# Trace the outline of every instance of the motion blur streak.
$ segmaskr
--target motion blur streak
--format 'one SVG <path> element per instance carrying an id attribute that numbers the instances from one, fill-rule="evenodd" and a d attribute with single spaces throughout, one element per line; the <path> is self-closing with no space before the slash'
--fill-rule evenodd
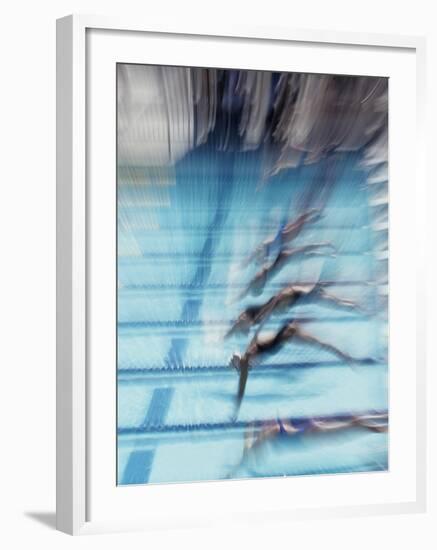
<path id="1" fill-rule="evenodd" d="M 388 140 L 388 82 L 386 78 L 117 64 L 118 245 L 118 484 L 134 484 L 291 475 L 379 471 L 388 469 Z"/>
<path id="2" fill-rule="evenodd" d="M 258 149 L 261 145 L 266 147 L 268 154 L 268 173 L 276 173 L 288 167 L 297 167 L 305 152 L 305 163 L 315 163 L 330 151 L 363 151 L 367 164 L 385 162 L 378 158 L 386 151 L 388 98 L 386 79 L 380 78 L 295 74 L 275 74 L 266 72 L 130 65 L 120 65 L 119 70 L 119 165 L 161 165 L 174 164 L 190 151 L 206 142 L 217 126 L 221 127 L 219 147 L 225 150 L 236 148 L 241 151 Z"/>

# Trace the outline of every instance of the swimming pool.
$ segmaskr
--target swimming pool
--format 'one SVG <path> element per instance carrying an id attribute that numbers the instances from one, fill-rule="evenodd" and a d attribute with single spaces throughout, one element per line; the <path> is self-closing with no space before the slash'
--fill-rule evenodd
<path id="1" fill-rule="evenodd" d="M 369 169 L 363 166 L 360 153 L 337 152 L 315 163 L 283 171 L 265 182 L 262 156 L 256 151 L 221 151 L 206 144 L 188 153 L 173 166 L 154 168 L 128 167 L 118 171 L 118 397 L 118 484 L 135 484 L 382 470 L 388 468 L 387 433 L 361 428 L 356 424 L 331 432 L 308 429 L 310 419 L 342 420 L 362 415 L 385 414 L 388 408 L 386 223 L 381 207 L 386 208 L 386 188 L 369 184 Z M 248 343 L 247 335 L 224 340 L 224 334 L 246 306 L 263 303 L 289 283 L 326 281 L 330 294 L 359 303 L 360 312 L 320 303 L 299 303 L 289 311 L 268 320 L 262 331 L 274 332 L 286 321 L 296 317 L 308 333 L 329 342 L 358 360 L 352 366 L 321 350 L 292 342 L 251 370 L 237 420 L 232 416 L 239 375 L 229 364 L 233 352 L 243 353 Z M 293 260 L 267 283 L 261 295 L 237 299 L 259 268 L 254 262 L 244 268 L 243 262 L 266 237 L 276 233 L 281 220 L 296 217 L 305 202 L 318 206 L 323 203 L 322 216 L 299 233 L 292 246 L 330 242 L 336 250 Z M 256 453 L 244 454 L 249 430 L 259 430 L 274 419 L 286 419 L 297 428 L 294 436 L 267 439 Z"/>

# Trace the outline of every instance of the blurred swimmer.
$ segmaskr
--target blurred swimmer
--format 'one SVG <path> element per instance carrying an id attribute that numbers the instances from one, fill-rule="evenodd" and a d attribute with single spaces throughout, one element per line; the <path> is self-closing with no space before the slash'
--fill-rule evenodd
<path id="1" fill-rule="evenodd" d="M 279 436 L 292 436 L 300 432 L 301 430 L 293 425 L 291 421 L 278 418 L 274 420 L 262 422 L 261 428 L 257 430 L 255 424 L 252 424 L 246 431 L 244 444 L 243 459 L 250 452 L 261 446 L 265 442 Z"/>
<path id="2" fill-rule="evenodd" d="M 255 452 L 266 442 L 279 436 L 290 436 L 294 435 L 300 431 L 297 427 L 296 429 L 291 422 L 287 420 L 278 419 L 274 420 L 268 420 L 261 422 L 261 426 L 256 422 L 251 422 L 249 423 L 244 435 L 244 440 L 243 455 L 240 461 L 226 478 L 232 478 L 236 472 L 249 457 L 249 456 Z"/>
<path id="3" fill-rule="evenodd" d="M 239 383 L 236 401 L 236 416 L 237 416 L 244 395 L 248 377 L 249 369 L 265 355 L 274 355 L 280 351 L 288 342 L 295 341 L 296 343 L 307 344 L 312 346 L 329 352 L 335 355 L 343 361 L 352 364 L 355 360 L 349 355 L 341 351 L 333 345 L 324 342 L 302 330 L 298 323 L 294 320 L 287 323 L 273 336 L 261 340 L 257 332 L 249 344 L 245 352 L 242 356 L 238 353 L 234 353 L 231 359 L 231 365 L 239 371 Z"/>
<path id="4" fill-rule="evenodd" d="M 347 416 L 338 418 L 311 418 L 292 420 L 278 418 L 274 420 L 268 420 L 260 422 L 250 422 L 245 432 L 243 454 L 240 462 L 227 477 L 232 477 L 245 461 L 267 442 L 276 439 L 285 437 L 288 438 L 298 435 L 306 435 L 318 433 L 332 433 L 350 429 L 363 428 L 363 429 L 381 433 L 388 431 L 388 413 L 381 413 L 383 414 Z"/>
<path id="5" fill-rule="evenodd" d="M 324 291 L 324 283 L 316 283 L 312 284 L 292 284 L 287 286 L 276 295 L 263 304 L 256 306 L 250 306 L 243 311 L 233 325 L 226 334 L 225 337 L 229 337 L 234 334 L 239 333 L 248 334 L 252 326 L 265 322 L 269 317 L 287 312 L 291 308 L 298 303 L 305 304 L 319 301 L 356 311 L 364 311 L 356 303 L 350 300 L 339 298 Z"/>
<path id="6" fill-rule="evenodd" d="M 319 243 L 305 245 L 300 247 L 283 249 L 272 263 L 264 267 L 257 273 L 248 286 L 239 297 L 240 299 L 249 294 L 258 296 L 262 293 L 267 282 L 274 276 L 289 262 L 295 259 L 302 259 L 302 257 L 321 256 L 335 257 L 335 248 L 330 242 L 321 242 Z M 323 248 L 332 250 L 330 253 L 321 251 Z"/>
<path id="7" fill-rule="evenodd" d="M 251 263 L 254 260 L 260 263 L 268 261 L 272 256 L 274 260 L 285 244 L 289 243 L 297 237 L 307 223 L 312 223 L 318 220 L 321 215 L 320 209 L 313 208 L 300 215 L 294 220 L 290 222 L 283 222 L 280 226 L 276 234 L 262 242 L 248 258 L 244 263 L 244 267 Z"/>

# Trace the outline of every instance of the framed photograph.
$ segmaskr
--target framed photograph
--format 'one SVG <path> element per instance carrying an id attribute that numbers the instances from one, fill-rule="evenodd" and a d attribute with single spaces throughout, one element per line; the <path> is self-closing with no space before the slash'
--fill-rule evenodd
<path id="1" fill-rule="evenodd" d="M 267 519 L 424 511 L 426 482 L 425 458 L 424 233 L 420 212 L 424 206 L 423 115 L 424 42 L 422 38 L 271 29 L 157 28 L 130 21 L 71 15 L 58 21 L 57 46 L 57 314 L 57 523 L 60 530 L 73 534 L 110 530 L 139 529 Z"/>

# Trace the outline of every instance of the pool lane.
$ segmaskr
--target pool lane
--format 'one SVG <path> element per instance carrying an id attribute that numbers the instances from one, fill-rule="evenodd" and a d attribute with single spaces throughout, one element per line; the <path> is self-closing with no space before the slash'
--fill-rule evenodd
<path id="1" fill-rule="evenodd" d="M 298 204 L 317 171 L 312 167 L 304 168 L 294 180 L 283 176 L 256 193 L 251 182 L 259 180 L 260 167 L 252 154 L 238 155 L 230 164 L 217 154 L 211 157 L 188 158 L 177 167 L 172 185 L 125 185 L 119 188 L 118 336 L 118 481 L 127 484 L 252 477 L 379 470 L 387 469 L 387 434 L 355 431 L 336 436 L 298 437 L 289 441 L 269 441 L 260 452 L 241 462 L 245 438 L 244 429 L 229 427 L 239 374 L 228 366 L 233 351 L 245 352 L 247 336 L 224 341 L 222 336 L 239 313 L 249 305 L 263 303 L 289 282 L 331 281 L 330 293 L 356 301 L 373 313 L 365 316 L 315 304 L 298 306 L 289 314 L 298 315 L 307 331 L 362 360 L 353 369 L 336 361 L 330 354 L 293 344 L 251 371 L 238 422 L 247 423 L 277 417 L 302 418 L 314 415 L 325 416 L 335 412 L 348 414 L 387 409 L 386 304 L 378 289 L 386 280 L 386 263 L 375 260 L 379 233 L 371 229 L 372 222 L 368 214 L 365 175 L 356 168 L 356 160 L 345 155 L 345 166 L 320 221 L 305 229 L 293 245 L 327 241 L 336 245 L 336 257 L 310 257 L 291 262 L 266 285 L 262 294 L 235 300 L 260 267 L 253 264 L 242 270 L 241 264 L 262 239 L 273 233 L 284 206 Z M 265 331 L 275 331 L 288 316 L 281 316 L 266 323 Z"/>

